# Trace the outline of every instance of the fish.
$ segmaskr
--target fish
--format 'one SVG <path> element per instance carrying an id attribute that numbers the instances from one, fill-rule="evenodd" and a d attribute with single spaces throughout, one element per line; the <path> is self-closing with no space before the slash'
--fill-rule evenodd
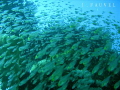
<path id="1" fill-rule="evenodd" d="M 58 53 L 59 49 L 57 46 L 54 50 L 53 48 L 53 51 L 50 52 L 49 56 L 52 57 L 56 55 Z"/>
<path id="2" fill-rule="evenodd" d="M 3 2 L 0 6 L 0 8 L 2 8 L 7 4 L 3 4 Z"/>
<path id="3" fill-rule="evenodd" d="M 62 76 L 64 68 L 64 66 L 57 66 L 56 69 L 52 74 L 49 79 L 49 80 L 54 81 L 59 80 Z"/>
<path id="4" fill-rule="evenodd" d="M 45 88 L 43 88 L 44 82 L 42 82 L 38 84 L 33 90 L 39 90 L 40 89 L 41 90 Z"/>
<path id="5" fill-rule="evenodd" d="M 116 59 L 108 63 L 108 71 L 113 71 L 116 67 L 117 69 L 118 63 L 118 59 L 116 57 Z"/>
<path id="6" fill-rule="evenodd" d="M 69 76 L 70 78 L 70 74 L 68 74 L 63 76 L 62 76 L 58 82 L 58 86 L 62 86 L 70 80 Z"/>
<path id="7" fill-rule="evenodd" d="M 92 57 L 87 57 L 89 58 L 85 58 L 80 61 L 79 64 L 87 65 L 89 62 L 90 64 L 90 62 L 92 59 Z"/>
<path id="8" fill-rule="evenodd" d="M 98 63 L 97 66 L 96 64 L 92 70 L 92 74 L 96 74 L 94 73 L 98 72 L 99 68 L 100 69 L 102 62 Z"/>
<path id="9" fill-rule="evenodd" d="M 111 77 L 112 76 L 109 76 L 107 77 L 103 80 L 101 85 L 102 87 L 107 86 L 108 83 Z"/>
<path id="10" fill-rule="evenodd" d="M 114 84 L 114 88 L 115 90 L 119 88 L 120 86 L 120 80 L 118 81 Z"/>
<path id="11" fill-rule="evenodd" d="M 24 78 L 21 82 L 20 80 L 19 86 L 21 86 L 25 84 L 25 82 L 26 84 L 29 79 L 27 77 L 25 80 Z"/>
<path id="12" fill-rule="evenodd" d="M 68 64 L 65 68 L 67 70 L 72 70 L 74 67 L 77 61 L 76 60 L 72 60 L 74 61 L 70 61 L 72 62 Z"/>
<path id="13" fill-rule="evenodd" d="M 19 11 L 20 7 L 15 7 L 11 9 L 13 10 L 11 11 L 15 11 L 15 12 Z"/>

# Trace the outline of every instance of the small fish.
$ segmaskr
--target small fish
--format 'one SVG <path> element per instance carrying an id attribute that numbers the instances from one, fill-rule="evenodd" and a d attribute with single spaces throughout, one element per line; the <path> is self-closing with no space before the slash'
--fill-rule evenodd
<path id="1" fill-rule="evenodd" d="M 12 61 L 13 60 L 7 60 L 4 64 L 4 68 L 6 68 L 11 65 Z"/>
<path id="2" fill-rule="evenodd" d="M 104 47 L 104 50 L 109 50 L 112 46 L 112 42 L 110 40 L 109 43 L 108 41 Z"/>
<path id="3" fill-rule="evenodd" d="M 89 45 L 87 48 L 83 47 L 81 49 L 81 53 L 79 54 L 84 55 L 89 51 L 90 47 Z"/>
<path id="4" fill-rule="evenodd" d="M 75 33 L 68 33 L 65 37 L 65 39 L 71 38 L 74 34 Z"/>
<path id="5" fill-rule="evenodd" d="M 44 82 L 42 82 L 38 84 L 33 90 L 43 90 L 44 88 L 43 89 Z"/>
<path id="6" fill-rule="evenodd" d="M 53 81 L 55 81 L 61 78 L 59 77 L 62 77 L 63 71 L 63 69 L 64 71 L 63 66 L 59 66 L 57 67 L 56 68 L 56 69 L 50 77 L 49 79 Z"/>
<path id="7" fill-rule="evenodd" d="M 2 4 L 1 6 L 0 4 L 0 8 L 2 8 L 7 4 Z"/>
<path id="8" fill-rule="evenodd" d="M 64 84 L 59 88 L 56 90 L 66 90 L 67 86 L 68 86 L 68 82 L 67 82 Z"/>
<path id="9" fill-rule="evenodd" d="M 108 63 L 109 67 L 108 65 L 108 71 L 112 71 L 117 67 L 118 63 L 118 59 L 116 57 L 116 59 Z"/>
<path id="10" fill-rule="evenodd" d="M 98 47 L 100 48 L 95 48 L 93 54 L 92 52 L 92 56 L 96 56 L 96 57 L 100 55 L 103 55 L 105 53 L 105 49 L 104 51 L 103 47 Z"/>
<path id="11" fill-rule="evenodd" d="M 92 12 L 94 12 L 94 10 L 89 10 Z"/>
<path id="12" fill-rule="evenodd" d="M 111 14 L 115 14 L 113 12 L 109 12 Z"/>
<path id="13" fill-rule="evenodd" d="M 73 40 L 66 40 L 65 45 L 69 45 L 73 43 L 75 41 Z"/>
<path id="14" fill-rule="evenodd" d="M 59 81 L 58 84 L 58 86 L 61 86 L 68 82 L 70 78 L 70 74 L 68 74 L 63 76 L 62 76 Z"/>
<path id="15" fill-rule="evenodd" d="M 37 69 L 37 65 L 34 64 L 30 70 L 30 73 L 32 73 L 32 70 L 33 72 L 36 67 Z"/>
<path id="16" fill-rule="evenodd" d="M 19 11 L 20 7 L 15 7 L 11 9 L 13 10 L 11 11 L 15 11 L 15 12 Z"/>
<path id="17" fill-rule="evenodd" d="M 99 35 L 95 35 L 91 37 L 91 40 L 98 40 L 100 36 Z"/>
<path id="18" fill-rule="evenodd" d="M 92 58 L 93 57 L 90 57 L 83 59 L 78 63 L 82 64 L 87 65 L 90 61 Z"/>
<path id="19" fill-rule="evenodd" d="M 109 81 L 111 76 L 109 76 L 103 80 L 101 85 L 102 87 L 107 86 L 107 85 Z"/>
<path id="20" fill-rule="evenodd" d="M 102 75 L 104 72 L 105 68 L 102 68 L 102 69 L 98 71 L 98 75 Z"/>
<path id="21" fill-rule="evenodd" d="M 48 55 L 52 57 L 56 55 L 59 50 L 58 46 L 57 48 L 56 48 L 52 51 L 50 51 L 52 52 Z"/>
<path id="22" fill-rule="evenodd" d="M 120 71 L 120 67 L 118 67 L 114 70 L 114 74 L 118 74 Z"/>
<path id="23" fill-rule="evenodd" d="M 7 4 L 10 5 L 13 3 L 11 1 L 7 1 Z"/>
<path id="24" fill-rule="evenodd" d="M 51 73 L 55 67 L 55 62 L 53 61 L 49 62 L 45 62 L 47 63 L 39 70 L 38 71 L 40 74 L 42 72 L 43 74 L 43 72 L 47 74 L 47 75 Z M 49 67 L 49 68 L 48 69 L 48 67 Z"/>
<path id="25" fill-rule="evenodd" d="M 20 81 L 19 86 L 21 86 L 25 84 L 26 82 L 27 84 L 28 78 L 25 78 L 27 79 L 22 79 L 24 80 Z"/>
<path id="26" fill-rule="evenodd" d="M 74 60 L 64 68 L 67 70 L 72 70 L 74 67 L 76 63 L 76 60 Z"/>
<path id="27" fill-rule="evenodd" d="M 46 49 L 44 49 L 40 51 L 36 54 L 35 59 L 42 58 L 46 53 Z"/>
<path id="28" fill-rule="evenodd" d="M 115 53 L 111 55 L 109 59 L 109 61 L 112 61 L 116 59 L 117 58 L 117 54 Z"/>
<path id="29" fill-rule="evenodd" d="M 117 90 L 120 86 L 120 80 L 118 81 L 114 84 L 114 89 Z"/>
<path id="30" fill-rule="evenodd" d="M 76 42 L 78 43 L 73 44 L 71 48 L 72 49 L 77 49 L 79 45 L 81 42 Z"/>
<path id="31" fill-rule="evenodd" d="M 98 73 L 98 71 L 100 68 L 102 62 L 101 62 L 95 66 L 92 71 L 92 74 L 95 74 L 97 71 Z"/>
<path id="32" fill-rule="evenodd" d="M 6 49 L 11 50 L 15 48 L 17 46 L 11 46 Z"/>
<path id="33" fill-rule="evenodd" d="M 8 56 L 7 55 L 8 51 L 6 51 L 2 53 L 1 56 L 2 57 Z"/>
<path id="34" fill-rule="evenodd" d="M 19 51 L 23 51 L 29 47 L 26 46 L 28 45 L 19 47 Z"/>

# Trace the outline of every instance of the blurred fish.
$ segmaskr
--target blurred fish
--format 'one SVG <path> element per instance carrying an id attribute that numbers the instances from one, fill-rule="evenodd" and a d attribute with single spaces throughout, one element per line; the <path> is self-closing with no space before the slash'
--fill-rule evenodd
<path id="1" fill-rule="evenodd" d="M 95 66 L 94 67 L 92 71 L 92 74 L 96 73 L 96 71 L 97 73 L 100 68 L 102 63 L 101 61 L 100 63 L 99 63 Z"/>
<path id="2" fill-rule="evenodd" d="M 82 64 L 86 65 L 91 61 L 92 57 L 90 57 L 82 59 L 79 63 Z"/>
<path id="3" fill-rule="evenodd" d="M 70 74 L 68 74 L 63 76 L 62 76 L 59 81 L 58 84 L 58 86 L 62 86 L 67 83 L 70 79 L 69 76 L 70 78 Z"/>
<path id="4" fill-rule="evenodd" d="M 4 68 L 6 68 L 11 65 L 12 61 L 13 60 L 7 60 L 4 64 Z"/>
<path id="5" fill-rule="evenodd" d="M 111 14 L 115 14 L 113 12 L 109 12 Z"/>
<path id="6" fill-rule="evenodd" d="M 116 59 L 108 63 L 108 71 L 113 71 L 116 67 L 117 69 L 118 63 L 118 59 L 116 57 Z"/>
<path id="7" fill-rule="evenodd" d="M 20 7 L 15 7 L 11 9 L 13 10 L 11 11 L 15 11 L 15 12 L 19 11 Z"/>
<path id="8" fill-rule="evenodd" d="M 120 85 L 120 80 L 114 84 L 114 88 L 115 90 L 119 89 Z"/>
<path id="9" fill-rule="evenodd" d="M 52 57 L 56 55 L 58 53 L 59 49 L 57 46 L 54 50 L 53 48 L 53 51 L 50 52 L 49 56 Z"/>
<path id="10" fill-rule="evenodd" d="M 102 75 L 104 73 L 105 69 L 106 68 L 102 68 L 102 69 L 98 71 L 98 75 Z"/>
<path id="11" fill-rule="evenodd" d="M 52 81 L 55 81 L 61 78 L 63 73 L 64 68 L 62 67 L 64 66 L 60 66 L 56 67 L 56 69 L 52 74 L 49 79 Z"/>
<path id="12" fill-rule="evenodd" d="M 45 88 L 43 88 L 44 82 L 40 83 L 32 90 L 41 90 Z"/>
<path id="13" fill-rule="evenodd" d="M 67 70 L 72 70 L 74 67 L 77 61 L 75 60 L 74 60 L 64 68 Z"/>
<path id="14" fill-rule="evenodd" d="M 3 6 L 7 5 L 2 3 L 0 6 L 0 8 L 5 7 Z"/>
<path id="15" fill-rule="evenodd" d="M 109 76 L 107 77 L 103 80 L 101 85 L 102 87 L 107 86 L 108 83 L 111 77 L 112 76 Z"/>

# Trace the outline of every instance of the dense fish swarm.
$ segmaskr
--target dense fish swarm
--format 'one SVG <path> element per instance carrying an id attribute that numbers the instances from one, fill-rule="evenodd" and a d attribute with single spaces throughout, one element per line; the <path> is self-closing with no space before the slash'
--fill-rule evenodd
<path id="1" fill-rule="evenodd" d="M 57 10 L 52 9 L 54 13 L 50 14 L 45 11 L 41 11 L 40 15 L 35 16 L 37 5 L 29 1 L 21 0 L 0 0 L 0 79 L 1 89 L 4 90 L 115 90 L 120 89 L 120 56 L 117 50 L 112 49 L 113 42 L 115 37 L 117 33 L 120 33 L 120 25 L 119 27 L 120 22 L 113 20 L 108 19 L 113 13 L 110 12 L 110 16 L 107 18 L 105 18 L 101 15 L 89 15 L 94 11 L 92 10 L 84 12 L 79 8 L 75 8 L 74 11 L 69 14 L 64 14 L 64 12 L 68 10 L 60 6 L 62 1 L 56 2 L 58 3 Z M 40 5 L 45 8 L 49 7 L 49 4 L 53 6 L 57 4 L 54 2 L 48 4 L 44 4 Z M 69 3 L 65 3 L 70 8 L 74 8 Z M 111 29 L 117 30 L 115 32 L 111 31 Z M 44 3 L 48 3 L 45 0 Z"/>

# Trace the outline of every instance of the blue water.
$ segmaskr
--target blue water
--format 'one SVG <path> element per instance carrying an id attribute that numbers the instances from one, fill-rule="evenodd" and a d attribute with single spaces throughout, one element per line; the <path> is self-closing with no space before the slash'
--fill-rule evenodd
<path id="1" fill-rule="evenodd" d="M 57 6 L 57 2 L 60 2 L 60 5 L 64 6 L 63 7 L 63 8 L 67 8 L 69 11 L 69 8 L 65 7 L 67 6 L 63 4 L 66 4 L 64 3 L 71 2 L 68 4 L 75 5 L 73 6 L 77 8 L 78 7 L 82 8 L 83 11 L 94 10 L 95 11 L 94 14 L 100 14 L 104 11 L 105 12 L 110 12 L 110 11 L 114 13 L 114 19 L 119 20 L 120 22 L 120 14 L 119 10 L 120 6 L 120 2 L 117 0 L 99 0 L 101 1 L 93 0 L 64 0 L 66 1 L 62 0 L 50 0 L 46 2 L 43 2 L 47 0 L 45 0 L 38 0 L 39 3 L 36 2 L 37 4 L 38 5 L 41 3 L 43 4 L 47 4 L 48 2 L 49 5 L 50 6 L 49 2 L 50 3 L 51 2 L 52 2 L 56 3 Z M 45 10 L 47 9 L 41 6 L 39 6 L 38 7 L 40 12 L 40 10 Z M 57 8 L 55 6 L 51 6 L 53 10 L 55 8 Z M 72 11 L 71 8 L 70 11 Z M 60 1 L 65 1 L 63 2 Z M 34 1 L 36 0 L 32 0 Z M 39 13 L 38 11 L 37 13 Z M 104 15 L 106 15 L 105 13 Z"/>
<path id="2" fill-rule="evenodd" d="M 108 18 L 106 17 L 111 16 L 107 19 L 111 20 L 115 20 L 120 22 L 120 14 L 119 10 L 120 6 L 120 2 L 117 0 L 99 0 L 101 1 L 93 0 L 88 0 L 90 1 L 86 0 L 48 0 L 50 1 L 42 0 L 33 0 L 38 8 L 37 12 L 36 12 L 35 16 L 40 16 L 40 21 L 44 21 L 43 22 L 47 20 L 47 21 L 52 18 L 57 17 L 54 15 L 58 14 L 58 11 L 62 10 L 62 13 L 60 13 L 62 17 L 61 23 L 63 19 L 64 21 L 65 15 L 70 15 L 70 14 L 75 12 L 75 8 L 79 8 L 79 12 L 83 12 L 92 10 L 95 11 L 87 14 L 90 15 L 97 15 L 102 14 L 104 18 Z M 120 46 L 119 48 L 120 42 L 120 40 L 117 38 L 120 38 L 120 36 L 114 28 L 112 30 L 112 25 L 111 27 L 111 31 L 116 33 L 117 34 L 112 37 L 113 39 L 114 37 L 113 45 L 113 49 L 118 49 L 116 50 L 120 51 Z M 45 16 L 41 15 L 41 12 L 46 12 L 44 13 L 48 16 Z M 110 14 L 111 11 L 114 14 Z M 105 27 L 105 25 L 101 23 L 104 27 Z M 75 15 L 73 14 L 72 14 L 73 16 Z M 41 27 L 43 27 L 42 25 Z"/>

